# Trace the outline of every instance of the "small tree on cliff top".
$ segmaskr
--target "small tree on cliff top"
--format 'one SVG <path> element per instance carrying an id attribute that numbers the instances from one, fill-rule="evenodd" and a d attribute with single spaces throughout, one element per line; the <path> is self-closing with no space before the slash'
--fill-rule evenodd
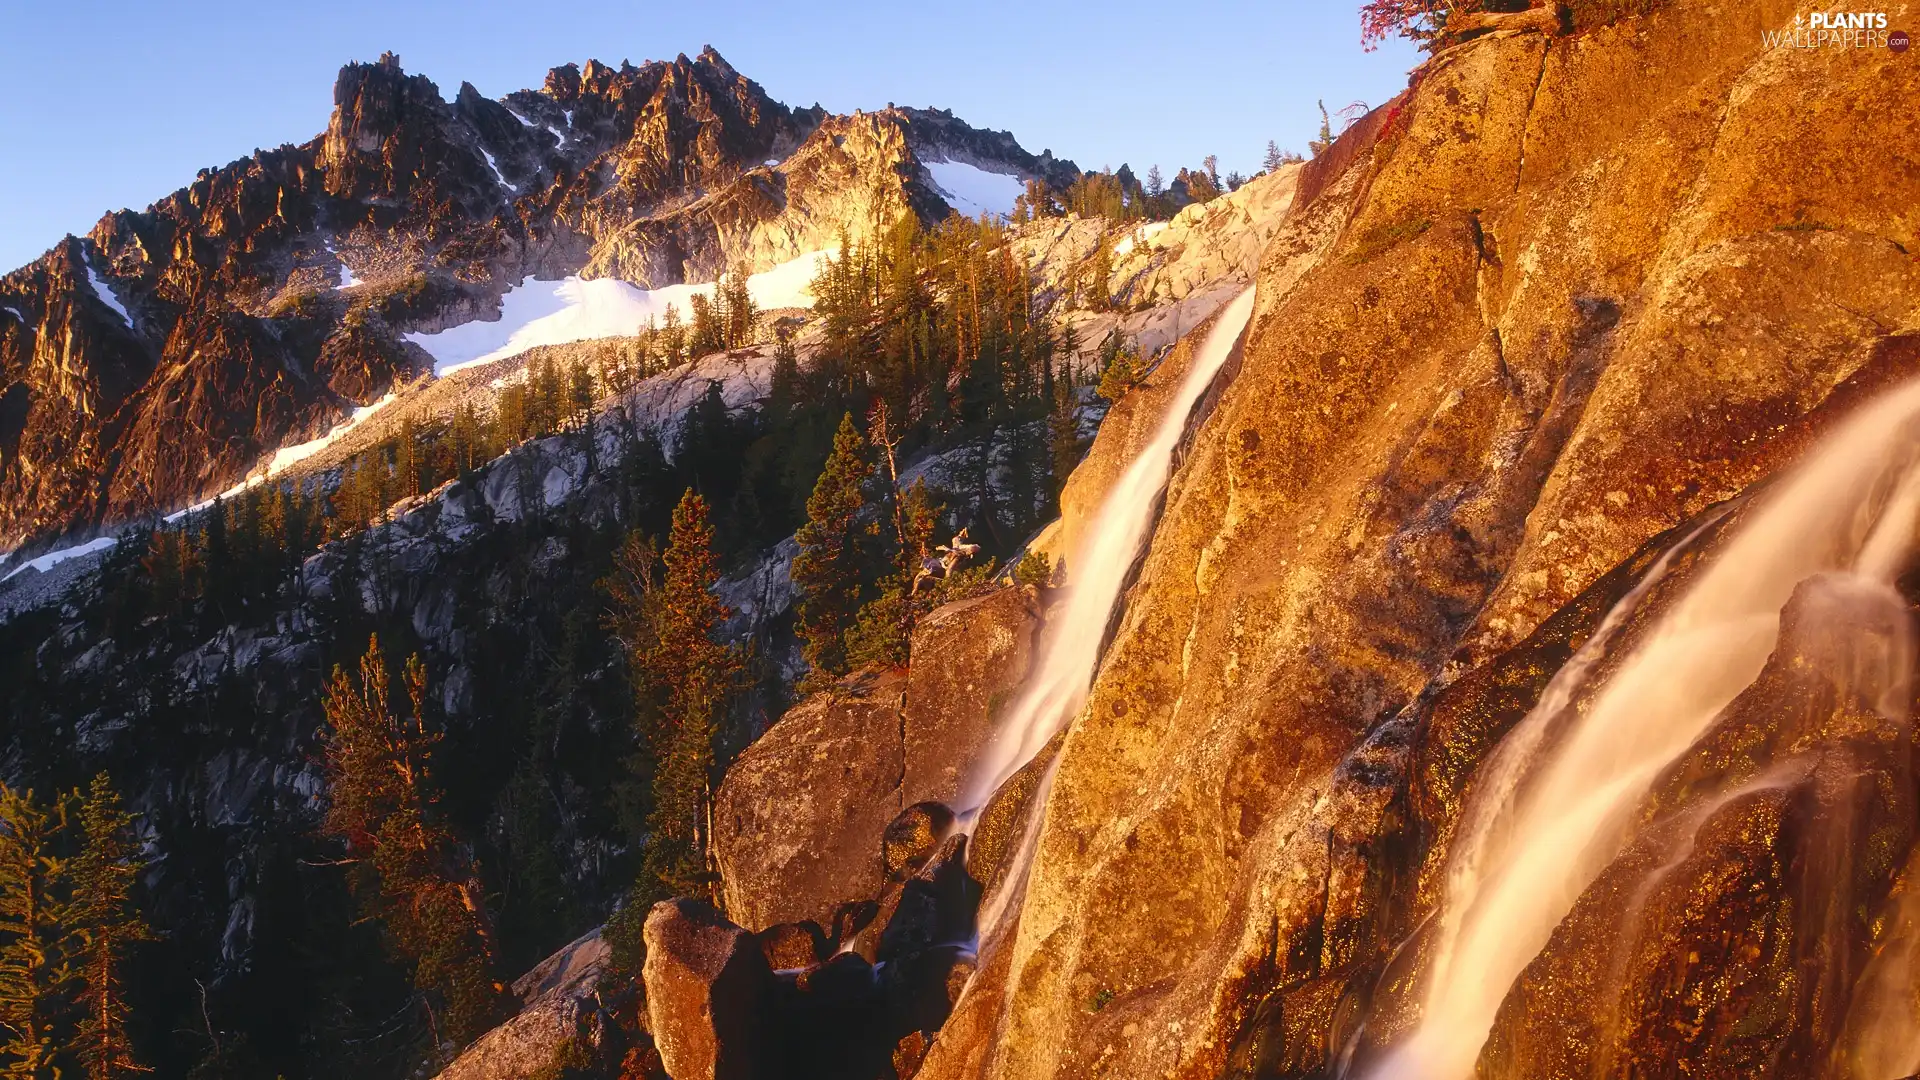
<path id="1" fill-rule="evenodd" d="M 1366 0 L 1360 9 L 1363 47 L 1372 52 L 1388 35 L 1397 34 L 1415 42 L 1424 48 L 1431 49 L 1444 34 L 1447 22 L 1451 16 L 1479 10 L 1484 6 L 1479 0 Z"/>

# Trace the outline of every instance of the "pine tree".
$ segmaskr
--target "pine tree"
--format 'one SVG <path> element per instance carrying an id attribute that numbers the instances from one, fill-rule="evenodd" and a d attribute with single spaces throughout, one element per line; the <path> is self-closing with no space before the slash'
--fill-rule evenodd
<path id="1" fill-rule="evenodd" d="M 66 801 L 57 801 L 51 809 L 36 803 L 31 792 L 20 793 L 0 784 L 0 1027 L 6 1038 L 0 1045 L 0 1075 L 11 1080 L 58 1080 L 56 1027 L 65 1008 L 71 973 L 65 935 L 71 912 L 65 898 L 68 864 L 56 854 L 58 838 L 66 823 Z"/>
<path id="2" fill-rule="evenodd" d="M 803 642 L 803 652 L 810 669 L 806 685 L 815 689 L 848 671 L 844 637 L 858 611 L 862 589 L 861 542 L 865 532 L 859 516 L 864 503 L 863 487 L 872 472 L 851 413 L 845 413 L 834 439 L 833 449 L 807 503 L 808 520 L 795 535 L 800 548 L 790 573 L 800 595 L 797 605 L 797 631 Z"/>
<path id="3" fill-rule="evenodd" d="M 1157 198 L 1165 194 L 1165 183 L 1161 172 L 1156 164 L 1150 166 L 1146 178 L 1146 193 L 1151 197 Z"/>
<path id="4" fill-rule="evenodd" d="M 1263 162 L 1263 168 L 1270 173 L 1275 171 L 1285 164 L 1286 160 L 1275 140 L 1269 140 Z"/>
<path id="5" fill-rule="evenodd" d="M 669 304 L 663 315 L 660 330 L 660 340 L 662 347 L 662 370 L 670 369 L 678 366 L 687 360 L 687 330 L 677 305 Z"/>
<path id="6" fill-rule="evenodd" d="M 137 1062 L 127 1032 L 128 1009 L 121 968 L 130 947 L 153 936 L 132 898 L 132 889 L 142 864 L 132 818 L 123 808 L 105 773 L 96 775 L 81 801 L 82 848 L 70 865 L 73 884 L 73 919 L 82 987 L 79 1000 L 82 1014 L 75 1043 L 75 1055 L 91 1080 L 106 1080 L 148 1070 Z"/>
<path id="7" fill-rule="evenodd" d="M 1324 101 L 1320 100 L 1316 102 L 1322 116 L 1322 120 L 1318 137 L 1309 141 L 1309 150 L 1313 156 L 1317 157 L 1331 147 L 1334 140 L 1330 125 L 1330 118 L 1324 105 Z"/>
<path id="8" fill-rule="evenodd" d="M 692 356 L 697 358 L 724 349 L 726 345 L 722 320 L 716 312 L 714 303 L 704 294 L 696 293 L 690 299 L 691 316 L 690 329 L 690 347 Z"/>
<path id="9" fill-rule="evenodd" d="M 726 349 L 742 348 L 753 344 L 759 312 L 750 290 L 747 266 L 739 263 L 716 286 L 716 299 Z"/>
<path id="10" fill-rule="evenodd" d="M 369 914 L 382 919 L 397 953 L 412 965 L 414 985 L 428 996 L 425 1001 L 434 1029 L 462 1045 L 489 1027 L 502 987 L 490 977 L 494 956 L 491 926 L 476 868 L 439 817 L 429 758 L 438 736 L 426 728 L 426 672 L 417 655 L 409 659 L 403 676 L 412 716 L 399 716 L 391 706 L 386 662 L 376 636 L 359 662 L 357 679 L 336 666 L 323 701 L 329 729 L 324 734 L 330 802 L 324 821 L 325 831 L 345 841 L 349 861 L 357 866 L 355 885 Z"/>
<path id="11" fill-rule="evenodd" d="M 909 663 L 912 634 L 919 618 L 942 601 L 942 582 L 916 589 L 917 573 L 928 555 L 938 517 L 931 497 L 920 480 L 902 492 L 896 488 L 896 518 L 899 535 L 892 572 L 881 580 L 878 595 L 861 609 L 845 640 L 850 669 L 875 664 L 899 667 Z"/>
<path id="12" fill-rule="evenodd" d="M 661 723 L 655 739 L 656 768 L 646 870 L 673 894 L 710 894 L 715 880 L 710 871 L 707 828 L 714 767 L 714 740 L 721 711 L 741 663 L 736 650 L 716 641 L 714 635 L 731 612 L 711 593 L 720 575 L 706 501 L 689 489 L 676 507 L 663 563 L 664 577 L 653 613 L 652 652 L 645 664 L 659 698 Z"/>
<path id="13" fill-rule="evenodd" d="M 577 431 L 585 431 L 591 417 L 596 398 L 593 371 L 584 359 L 576 357 L 569 364 L 567 374 L 567 389 L 566 428 Z"/>
<path id="14" fill-rule="evenodd" d="M 1076 393 L 1070 381 L 1064 381 L 1056 388 L 1048 418 L 1048 433 L 1051 455 L 1050 469 L 1052 504 L 1058 510 L 1060 496 L 1073 469 L 1078 463 L 1084 451 L 1079 429 Z"/>
<path id="15" fill-rule="evenodd" d="M 1103 235 L 1087 268 L 1086 307 L 1096 311 L 1106 311 L 1112 306 L 1109 285 L 1113 270 L 1112 243 Z"/>
<path id="16" fill-rule="evenodd" d="M 423 479 L 423 463 L 421 455 L 421 435 L 416 419 L 410 414 L 403 418 L 398 439 L 396 458 L 396 468 L 398 484 L 397 494 L 402 498 L 417 496 L 424 490 Z"/>

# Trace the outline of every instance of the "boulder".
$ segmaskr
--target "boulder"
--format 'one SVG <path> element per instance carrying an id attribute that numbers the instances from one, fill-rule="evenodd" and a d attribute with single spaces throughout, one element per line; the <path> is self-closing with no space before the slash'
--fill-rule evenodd
<path id="1" fill-rule="evenodd" d="M 1010 588 L 938 608 L 921 620 L 914 633 L 904 703 L 902 804 L 934 801 L 954 805 L 967 778 L 965 774 L 991 737 L 998 708 L 1024 679 L 1032 660 L 1039 616 L 1032 598 L 1024 589 Z"/>
<path id="2" fill-rule="evenodd" d="M 935 802 L 922 802 L 906 808 L 887 826 L 882 839 L 882 862 L 888 879 L 894 881 L 903 880 L 916 872 L 938 853 L 955 820 L 953 813 L 943 804 Z"/>
<path id="3" fill-rule="evenodd" d="M 755 935 L 770 967 L 777 971 L 802 969 L 819 962 L 829 954 L 826 934 L 817 923 L 807 922 L 777 924 Z"/>
<path id="4" fill-rule="evenodd" d="M 733 923 L 704 901 L 683 898 L 656 904 L 643 928 L 647 954 L 643 972 L 650 1029 L 664 1069 L 675 1080 L 751 1080 L 768 1075 L 775 1064 L 764 1036 L 776 983 L 756 937 Z"/>
<path id="5" fill-rule="evenodd" d="M 881 958 L 881 950 L 888 928 L 892 926 L 905 889 L 905 882 L 890 885 L 871 906 L 872 917 L 860 925 L 841 942 L 840 949 L 860 956 L 870 963 L 878 963 Z"/>
<path id="6" fill-rule="evenodd" d="M 880 904 L 874 900 L 847 901 L 836 909 L 829 928 L 828 952 L 838 952 L 843 945 L 856 937 L 859 933 L 878 919 L 881 909 Z"/>
<path id="7" fill-rule="evenodd" d="M 894 672 L 869 672 L 850 678 L 831 690 L 810 696 L 793 707 L 733 762 L 714 800 L 714 844 L 730 914 L 751 929 L 807 919 L 829 924 L 836 907 L 848 900 L 875 896 L 884 884 L 880 838 L 900 809 L 901 747 L 899 701 L 907 679 Z"/>
<path id="8" fill-rule="evenodd" d="M 618 1029 L 613 1025 L 600 1023 L 594 991 L 607 962 L 608 946 L 597 928 L 564 947 L 514 982 L 513 991 L 522 1004 L 520 1011 L 473 1042 L 439 1074 L 438 1080 L 520 1080 L 550 1063 L 568 1039 L 584 1039 L 598 1046 L 595 1036 Z"/>
<path id="9" fill-rule="evenodd" d="M 733 762 L 715 798 L 714 844 L 730 914 L 752 930 L 809 919 L 831 927 L 838 908 L 849 900 L 878 897 L 889 881 L 902 881 L 950 829 L 952 814 L 943 806 L 959 794 L 967 769 L 991 735 L 996 708 L 1026 674 L 1038 621 L 1031 597 L 1021 589 L 1003 589 L 938 609 L 923 619 L 914 636 L 910 672 L 865 670 L 796 704 Z"/>

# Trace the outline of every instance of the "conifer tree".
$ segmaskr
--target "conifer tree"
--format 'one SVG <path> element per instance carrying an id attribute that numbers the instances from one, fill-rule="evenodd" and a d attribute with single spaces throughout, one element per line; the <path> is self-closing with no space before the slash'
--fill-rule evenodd
<path id="1" fill-rule="evenodd" d="M 1048 433 L 1051 455 L 1050 467 L 1052 504 L 1055 509 L 1059 509 L 1059 500 L 1068 478 L 1080 459 L 1084 450 L 1079 430 L 1076 394 L 1070 380 L 1062 382 L 1055 390 L 1048 416 Z"/>
<path id="2" fill-rule="evenodd" d="M 711 893 L 714 880 L 709 868 L 708 821 L 714 766 L 714 742 L 721 711 L 741 663 L 737 650 L 716 641 L 714 635 L 730 613 L 711 592 L 720 575 L 706 500 L 689 489 L 674 510 L 657 603 L 652 610 L 652 649 L 643 666 L 652 692 L 658 698 L 660 723 L 654 738 L 656 762 L 646 871 L 672 894 Z"/>
<path id="3" fill-rule="evenodd" d="M 809 669 L 806 685 L 814 689 L 826 684 L 848 671 L 844 637 L 858 611 L 862 588 L 861 546 L 866 530 L 859 518 L 864 502 L 863 487 L 871 473 L 859 432 L 846 412 L 834 439 L 833 447 L 807 505 L 808 520 L 795 535 L 800 548 L 790 573 L 800 595 L 797 605 L 797 629 Z"/>
<path id="4" fill-rule="evenodd" d="M 591 418 L 595 401 L 595 384 L 592 370 L 584 359 L 576 358 L 569 363 L 567 374 L 567 393 L 566 426 L 571 430 L 584 431 Z"/>
<path id="5" fill-rule="evenodd" d="M 356 886 L 370 914 L 382 919 L 397 953 L 413 966 L 414 985 L 424 993 L 431 1024 L 439 1035 L 462 1045 L 488 1028 L 502 988 L 490 975 L 494 954 L 490 921 L 475 867 L 451 832 L 440 821 L 430 759 L 437 736 L 426 727 L 426 672 L 417 655 L 409 659 L 403 676 L 412 715 L 403 717 L 392 708 L 385 657 L 375 636 L 358 664 L 358 679 L 336 666 L 323 701 L 329 727 L 324 736 L 330 800 L 323 828 L 345 841 L 349 860 L 357 866 Z"/>
<path id="6" fill-rule="evenodd" d="M 1086 307 L 1096 311 L 1106 311 L 1112 306 L 1109 284 L 1113 271 L 1112 245 L 1107 237 L 1103 236 L 1099 242 L 1094 255 L 1087 268 Z"/>
<path id="7" fill-rule="evenodd" d="M 943 583 L 936 582 L 923 589 L 916 584 L 920 567 L 928 557 L 937 520 L 933 499 L 922 482 L 916 481 L 912 486 L 895 494 L 898 542 L 892 571 L 881 580 L 878 595 L 861 609 L 845 640 L 849 668 L 878 664 L 901 667 L 909 662 L 912 633 L 919 618 L 943 600 Z"/>
<path id="8" fill-rule="evenodd" d="M 687 360 L 687 330 L 677 305 L 669 304 L 662 317 L 660 332 L 660 341 L 662 348 L 662 370 L 670 369 L 679 365 Z"/>
<path id="9" fill-rule="evenodd" d="M 57 854 L 58 834 L 66 827 L 66 801 L 57 801 L 51 809 L 36 802 L 31 792 L 21 793 L 0 784 L 0 1038 L 0 1076 L 13 1080 L 57 1080 L 59 1071 L 52 1061 L 58 1049 L 56 1027 L 65 1008 L 71 973 L 65 935 L 71 912 L 65 897 L 68 866 Z"/>
<path id="10" fill-rule="evenodd" d="M 1272 173 L 1287 163 L 1287 159 L 1274 140 L 1269 140 L 1263 161 L 1263 168 L 1267 173 Z"/>
<path id="11" fill-rule="evenodd" d="M 1334 140 L 1330 125 L 1330 118 L 1322 100 L 1318 100 L 1317 105 L 1322 115 L 1322 121 L 1318 136 L 1309 141 L 1309 149 L 1313 156 L 1317 157 L 1331 147 Z"/>
<path id="12" fill-rule="evenodd" d="M 137 942 L 151 940 L 152 934 L 132 898 L 132 887 L 142 865 L 132 816 L 124 810 L 106 774 L 96 775 L 81 800 L 79 817 L 83 835 L 80 853 L 72 860 L 73 913 L 79 971 L 81 1017 L 75 1042 L 75 1054 L 90 1080 L 109 1080 L 148 1070 L 135 1059 L 127 1030 L 128 1010 L 121 968 L 129 949 Z"/>
<path id="13" fill-rule="evenodd" d="M 715 305 L 706 295 L 697 293 L 690 298 L 691 317 L 690 328 L 690 348 L 692 357 L 699 357 L 726 348 L 722 319 L 715 313 Z"/>
<path id="14" fill-rule="evenodd" d="M 753 343 L 759 312 L 749 287 L 749 275 L 745 264 L 738 264 L 720 280 L 716 287 L 716 302 L 723 329 L 724 347 L 730 349 L 742 348 Z"/>

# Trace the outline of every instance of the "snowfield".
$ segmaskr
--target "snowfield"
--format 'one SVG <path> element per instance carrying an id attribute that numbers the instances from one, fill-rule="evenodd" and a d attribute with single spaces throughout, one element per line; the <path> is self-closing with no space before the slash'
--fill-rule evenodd
<path id="1" fill-rule="evenodd" d="M 500 319 L 493 321 L 472 321 L 438 332 L 405 335 L 434 357 L 436 376 L 515 355 L 534 347 L 633 334 L 650 317 L 662 319 L 669 307 L 677 309 L 683 321 L 689 317 L 693 295 L 713 295 L 714 284 L 676 285 L 650 291 L 615 279 L 583 279 L 570 276 L 558 282 L 525 281 L 502 295 Z M 810 284 L 828 252 L 816 250 L 748 278 L 748 290 L 761 309 L 811 306 Z"/>
<path id="2" fill-rule="evenodd" d="M 1 583 L 31 568 L 43 573 L 60 563 L 70 559 L 87 555 L 112 547 L 117 543 L 117 537 L 103 536 L 79 545 L 46 553 L 15 567 L 0 578 Z"/>
<path id="3" fill-rule="evenodd" d="M 966 163 L 950 161 L 924 162 L 937 190 L 955 210 L 968 217 L 978 217 L 982 212 L 1001 217 L 1010 217 L 1016 199 L 1025 192 L 1025 182 L 1017 176 L 991 172 Z"/>
<path id="4" fill-rule="evenodd" d="M 398 393 L 390 390 L 385 396 L 371 404 L 357 408 L 344 420 L 319 438 L 279 449 L 269 461 L 263 474 L 252 475 L 245 481 L 223 494 L 228 498 L 255 484 L 278 475 L 299 462 L 325 449 L 377 412 L 394 401 Z"/>
<path id="5" fill-rule="evenodd" d="M 351 269 L 337 251 L 332 240 L 328 239 L 324 245 L 327 253 L 339 262 L 339 272 L 335 289 L 346 289 L 361 284 L 361 280 L 356 277 Z"/>

